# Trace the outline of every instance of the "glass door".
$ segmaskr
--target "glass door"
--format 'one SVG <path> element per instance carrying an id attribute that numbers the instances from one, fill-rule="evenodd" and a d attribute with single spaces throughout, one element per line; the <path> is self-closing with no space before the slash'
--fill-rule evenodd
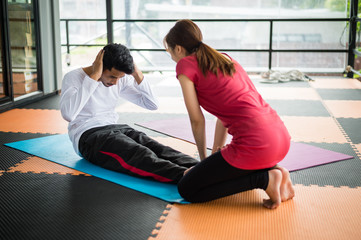
<path id="1" fill-rule="evenodd" d="M 8 0 L 8 14 L 9 24 L 8 28 L 9 34 L 10 54 L 11 64 L 12 84 L 12 88 L 14 100 L 21 99 L 32 93 L 38 92 L 39 88 L 37 60 L 38 48 L 36 41 L 36 32 L 34 14 L 34 1 L 30 0 Z"/>

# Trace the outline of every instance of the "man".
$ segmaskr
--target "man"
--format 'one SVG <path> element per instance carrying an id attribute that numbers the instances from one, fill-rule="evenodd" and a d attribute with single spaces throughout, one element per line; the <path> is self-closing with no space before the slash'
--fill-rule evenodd
<path id="1" fill-rule="evenodd" d="M 147 109 L 154 110 L 158 108 L 157 103 L 150 86 L 146 79 L 134 63 L 129 51 L 126 47 L 120 44 L 108 44 L 98 54 L 92 65 L 84 68 L 75 69 L 64 76 L 60 104 L 62 116 L 69 124 L 68 129 L 70 138 L 76 152 L 90 162 L 107 169 L 129 174 L 135 176 L 153 179 L 159 181 L 177 183 L 183 175 L 185 170 L 195 165 L 198 161 L 169 147 L 160 144 L 143 133 L 123 124 L 117 124 L 118 117 L 115 108 L 119 98 L 123 98 L 137 105 Z"/>

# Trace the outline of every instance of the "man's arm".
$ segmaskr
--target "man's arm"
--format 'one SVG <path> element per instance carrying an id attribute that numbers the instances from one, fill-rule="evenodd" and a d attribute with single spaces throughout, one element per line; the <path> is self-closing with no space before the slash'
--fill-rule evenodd
<path id="1" fill-rule="evenodd" d="M 127 75 L 122 79 L 120 79 L 120 87 L 121 85 L 120 93 L 122 97 L 131 102 L 137 105 L 150 110 L 154 110 L 158 109 L 158 103 L 150 85 L 146 78 L 144 76 L 141 70 L 134 64 L 134 71 L 131 75 Z"/>
<path id="2" fill-rule="evenodd" d="M 60 107 L 62 116 L 66 121 L 70 122 L 75 119 L 86 103 L 91 95 L 95 90 L 98 86 L 98 80 L 101 76 L 103 67 L 102 59 L 105 52 L 102 49 L 98 54 L 95 60 L 92 65 L 88 67 L 83 69 L 87 76 L 85 78 L 81 75 L 74 71 L 69 73 L 64 76 L 61 92 Z"/>
<path id="3" fill-rule="evenodd" d="M 98 87 L 98 83 L 87 76 L 83 79 L 75 73 L 71 72 L 64 76 L 61 92 L 60 107 L 62 116 L 66 121 L 70 122 L 74 120 L 85 105 L 94 91 Z"/>
<path id="4" fill-rule="evenodd" d="M 144 76 L 143 74 L 134 62 L 134 73 L 133 71 L 132 75 L 139 86 L 140 83 L 141 85 L 142 80 L 143 82 Z"/>

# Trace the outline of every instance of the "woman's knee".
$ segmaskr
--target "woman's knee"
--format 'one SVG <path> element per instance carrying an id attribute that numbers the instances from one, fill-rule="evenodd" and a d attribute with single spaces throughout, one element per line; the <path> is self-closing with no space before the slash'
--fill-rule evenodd
<path id="1" fill-rule="evenodd" d="M 192 190 L 191 186 L 186 182 L 188 182 L 186 177 L 183 177 L 178 183 L 177 185 L 179 194 L 187 201 L 192 202 L 191 199 L 192 194 Z"/>
<path id="2" fill-rule="evenodd" d="M 187 176 L 185 176 L 179 181 L 177 187 L 178 187 L 178 191 L 182 198 L 187 201 L 193 203 L 202 202 L 201 200 L 200 202 L 197 196 L 198 196 L 199 189 L 197 187 L 194 183 L 196 182 L 189 180 L 188 180 Z"/>

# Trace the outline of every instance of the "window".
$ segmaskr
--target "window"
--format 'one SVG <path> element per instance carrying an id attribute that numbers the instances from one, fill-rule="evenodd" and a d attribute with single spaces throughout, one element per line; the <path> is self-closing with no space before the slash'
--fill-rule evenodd
<path id="1" fill-rule="evenodd" d="M 140 68 L 148 70 L 174 70 L 174 64 L 164 50 L 162 39 L 174 24 L 177 19 L 190 18 L 196 22 L 203 32 L 204 42 L 217 49 L 227 52 L 250 71 L 264 71 L 271 67 L 297 68 L 302 67 L 312 70 L 323 58 L 328 60 L 327 65 L 323 65 L 323 70 L 332 71 L 341 71 L 347 63 L 347 47 L 348 37 L 344 34 L 348 23 L 347 8 L 348 0 L 259 0 L 255 1 L 243 0 L 201 0 L 197 1 L 187 0 L 118 0 L 112 2 L 112 18 L 111 22 L 113 41 L 124 44 L 131 49 L 136 62 Z M 70 44 L 86 44 L 99 45 L 97 49 L 89 50 L 93 59 L 101 44 L 105 44 L 106 28 L 103 23 L 94 22 L 70 22 L 73 26 L 68 28 Z M 92 11 L 92 19 L 106 19 L 106 11 L 105 0 L 81 0 L 71 4 L 73 16 L 68 16 L 65 12 L 61 14 L 62 18 L 84 19 L 90 16 L 84 9 L 84 5 L 99 6 L 97 12 Z M 72 63 L 85 64 L 79 59 L 85 59 L 89 64 L 89 55 L 83 53 L 82 57 L 75 57 L 76 49 L 84 51 L 84 48 L 73 46 L 71 53 Z M 332 58 L 320 50 L 333 51 L 337 57 Z M 293 57 L 299 59 L 307 59 L 309 62 L 287 61 Z M 60 0 L 61 4 L 73 2 L 69 0 Z M 63 6 L 61 10 L 67 8 Z M 297 50 L 302 50 L 296 54 Z"/>

